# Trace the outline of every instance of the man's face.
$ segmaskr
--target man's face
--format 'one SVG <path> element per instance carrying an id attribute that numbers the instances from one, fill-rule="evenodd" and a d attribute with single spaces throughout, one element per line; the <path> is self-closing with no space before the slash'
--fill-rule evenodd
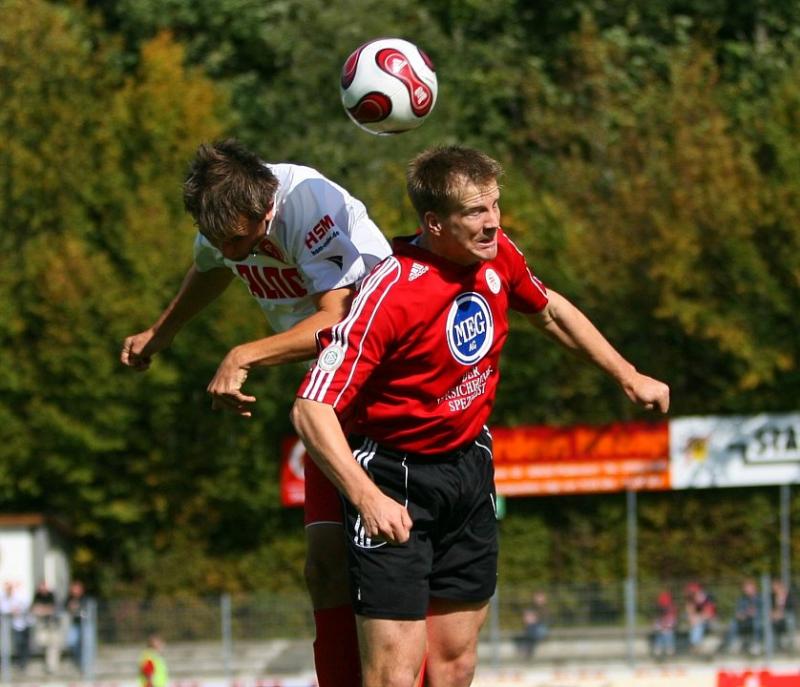
<path id="1" fill-rule="evenodd" d="M 245 260 L 250 254 L 254 252 L 260 243 L 266 236 L 268 226 L 274 214 L 274 206 L 273 204 L 261 220 L 252 220 L 241 217 L 235 231 L 221 241 L 214 244 L 226 259 L 237 262 Z"/>
<path id="2" fill-rule="evenodd" d="M 500 225 L 500 212 L 499 203 L 500 191 L 497 181 L 493 180 L 487 184 L 479 186 L 472 182 L 466 182 L 462 187 L 457 208 L 447 215 L 438 218 L 440 232 L 436 245 L 436 253 L 457 264 L 469 265 L 495 258 L 497 254 L 497 232 Z"/>

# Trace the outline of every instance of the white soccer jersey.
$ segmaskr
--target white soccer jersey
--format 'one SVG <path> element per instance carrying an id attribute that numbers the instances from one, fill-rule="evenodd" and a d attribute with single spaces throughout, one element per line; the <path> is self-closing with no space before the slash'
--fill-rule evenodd
<path id="1" fill-rule="evenodd" d="M 312 295 L 350 285 L 357 285 L 375 264 L 391 253 L 390 245 L 369 216 L 363 203 L 312 168 L 290 164 L 267 164 L 280 183 L 275 198 L 275 212 L 267 231 L 267 236 L 259 245 L 257 252 L 242 261 L 229 261 L 198 232 L 194 246 L 194 263 L 199 272 L 219 267 L 228 267 L 244 282 L 263 310 L 272 329 L 277 332 L 284 331 L 315 312 Z"/>

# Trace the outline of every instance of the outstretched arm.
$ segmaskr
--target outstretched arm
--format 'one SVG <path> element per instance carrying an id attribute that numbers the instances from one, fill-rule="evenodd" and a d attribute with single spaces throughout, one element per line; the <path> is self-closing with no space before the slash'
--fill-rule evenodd
<path id="1" fill-rule="evenodd" d="M 127 337 L 124 341 L 120 357 L 121 363 L 140 371 L 148 369 L 153 355 L 167 348 L 183 326 L 221 294 L 227 287 L 233 278 L 233 272 L 224 268 L 217 268 L 202 272 L 193 265 L 188 271 L 175 297 L 151 327 L 137 334 Z"/>
<path id="2" fill-rule="evenodd" d="M 660 381 L 642 374 L 615 349 L 583 313 L 565 297 L 552 290 L 548 290 L 549 303 L 541 312 L 530 316 L 531 322 L 561 345 L 598 367 L 618 382 L 630 400 L 648 409 L 656 409 L 663 413 L 668 411 L 670 399 L 668 386 Z"/>
<path id="3" fill-rule="evenodd" d="M 367 535 L 373 538 L 382 537 L 392 543 L 403 543 L 408 540 L 412 524 L 407 508 L 382 493 L 354 458 L 333 408 L 329 405 L 299 397 L 293 406 L 291 419 L 308 452 L 323 472 L 359 512 Z"/>
<path id="4" fill-rule="evenodd" d="M 261 339 L 239 345 L 230 350 L 221 363 L 207 388 L 212 397 L 212 408 L 217 409 L 226 409 L 246 417 L 252 416 L 248 406 L 256 401 L 255 397 L 241 393 L 241 389 L 251 367 L 275 365 L 311 359 L 316 355 L 316 332 L 337 323 L 347 314 L 355 292 L 354 287 L 344 287 L 315 295 L 316 312 L 287 330 Z"/>

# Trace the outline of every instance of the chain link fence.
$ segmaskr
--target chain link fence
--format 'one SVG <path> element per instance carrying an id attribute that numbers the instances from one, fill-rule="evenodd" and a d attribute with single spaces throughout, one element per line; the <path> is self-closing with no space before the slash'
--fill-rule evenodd
<path id="1" fill-rule="evenodd" d="M 768 662 L 773 656 L 795 652 L 795 621 L 791 593 L 782 620 L 777 615 L 774 580 L 765 575 L 756 580 L 756 615 L 747 627 L 744 619 L 734 623 L 742 598 L 745 580 L 715 580 L 700 584 L 692 579 L 636 583 L 630 581 L 573 583 L 543 587 L 501 585 L 491 604 L 481 637 L 481 659 L 497 666 L 547 662 L 565 665 L 595 660 L 635 663 L 643 661 L 707 659 L 724 654 L 746 653 Z M 84 678 L 107 677 L 115 671 L 106 658 L 127 648 L 130 653 L 140 650 L 149 634 L 158 633 L 170 646 L 184 648 L 174 653 L 170 665 L 172 674 L 189 676 L 199 670 L 226 676 L 242 670 L 269 670 L 268 664 L 244 668 L 242 646 L 263 655 L 269 646 L 307 645 L 309 651 L 298 655 L 297 663 L 307 662 L 314 631 L 309 599 L 303 594 L 260 594 L 218 597 L 189 597 L 178 599 L 122 599 L 94 600 L 87 605 L 75 667 Z M 0 680 L 11 682 L 19 649 L 11 616 L 0 617 Z M 696 587 L 705 588 L 714 607 L 701 642 L 692 644 L 689 608 Z M 657 600 L 666 593 L 673 601 L 675 613 L 671 646 L 660 653 L 656 652 Z M 37 645 L 35 630 L 29 638 L 33 661 L 44 655 L 45 647 Z M 199 652 L 204 656 L 202 667 L 196 658 Z M 295 666 L 297 670 L 309 669 L 308 664 Z M 536 633 L 532 633 L 531 624 L 539 624 Z M 63 652 L 69 652 L 64 636 Z"/>

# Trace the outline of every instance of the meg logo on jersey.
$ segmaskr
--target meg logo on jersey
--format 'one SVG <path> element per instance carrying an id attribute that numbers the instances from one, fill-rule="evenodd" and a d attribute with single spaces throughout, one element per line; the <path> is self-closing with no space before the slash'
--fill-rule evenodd
<path id="1" fill-rule="evenodd" d="M 494 328 L 492 312 L 487 302 L 479 293 L 469 292 L 458 296 L 452 305 L 447 318 L 446 329 L 446 336 L 449 348 L 454 358 L 463 365 L 472 365 L 484 357 L 491 347 L 494 337 Z"/>

